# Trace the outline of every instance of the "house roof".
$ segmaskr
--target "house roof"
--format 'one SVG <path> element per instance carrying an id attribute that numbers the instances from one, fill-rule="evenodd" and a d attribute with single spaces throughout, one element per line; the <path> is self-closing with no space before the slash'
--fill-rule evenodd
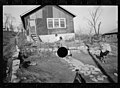
<path id="1" fill-rule="evenodd" d="M 118 28 L 117 28 L 115 29 L 114 29 L 108 32 L 103 34 L 104 35 L 115 34 L 119 33 L 118 32 Z"/>
<path id="2" fill-rule="evenodd" d="M 117 27 L 116 29 L 114 29 L 107 33 L 111 33 L 118 32 L 118 31 Z"/>
<path id="3" fill-rule="evenodd" d="M 22 17 L 24 17 L 32 13 L 33 13 L 38 10 L 44 7 L 45 6 L 47 5 L 42 5 L 40 6 L 39 6 L 28 11 L 20 15 Z M 57 5 L 52 5 L 55 6 L 56 6 L 69 14 L 74 17 L 76 16 L 63 8 Z"/>
<path id="4" fill-rule="evenodd" d="M 28 11 L 20 15 L 21 19 L 23 23 L 24 28 L 25 28 L 25 24 L 24 17 L 25 17 L 29 15 L 42 8 L 47 5 L 42 5 L 40 6 L 39 6 Z M 68 11 L 57 5 L 52 5 L 55 6 L 56 6 L 64 11 L 70 15 L 74 17 L 76 16 L 74 15 Z"/>

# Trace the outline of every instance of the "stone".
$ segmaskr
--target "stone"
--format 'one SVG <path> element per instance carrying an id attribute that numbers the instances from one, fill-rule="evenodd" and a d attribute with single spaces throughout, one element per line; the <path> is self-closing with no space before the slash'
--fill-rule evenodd
<path id="1" fill-rule="evenodd" d="M 98 72 L 94 71 L 93 71 L 90 73 L 97 75 L 95 74 L 100 74 Z"/>
<path id="2" fill-rule="evenodd" d="M 13 58 L 17 58 L 19 54 L 19 52 L 15 52 L 12 56 Z"/>
<path id="3" fill-rule="evenodd" d="M 107 78 L 107 76 L 103 75 L 102 76 L 103 78 Z"/>
<path id="4" fill-rule="evenodd" d="M 12 80 L 16 78 L 17 78 L 17 76 L 13 74 L 11 78 Z"/>
<path id="5" fill-rule="evenodd" d="M 94 70 L 97 71 L 101 72 L 101 70 L 95 67 Z"/>
<path id="6" fill-rule="evenodd" d="M 77 69 L 72 69 L 72 71 L 75 71 Z"/>
<path id="7" fill-rule="evenodd" d="M 11 81 L 14 83 L 17 83 L 21 80 L 17 78 Z"/>
<path id="8" fill-rule="evenodd" d="M 89 67 L 89 68 L 91 72 L 94 71 L 95 71 L 94 68 L 95 67 Z"/>
<path id="9" fill-rule="evenodd" d="M 20 66 L 13 66 L 12 69 L 14 71 L 20 68 L 18 67 Z"/>
<path id="10" fill-rule="evenodd" d="M 81 73 L 85 73 L 86 72 L 82 70 L 78 71 Z"/>
<path id="11" fill-rule="evenodd" d="M 83 67 L 82 69 L 85 71 L 91 70 L 87 67 Z"/>
<path id="12" fill-rule="evenodd" d="M 118 76 L 118 74 L 116 73 L 113 74 L 116 76 Z"/>
<path id="13" fill-rule="evenodd" d="M 86 76 L 90 75 L 92 73 L 89 71 L 85 71 L 84 74 Z"/>
<path id="14" fill-rule="evenodd" d="M 36 65 L 38 64 L 35 62 L 31 62 L 30 65 L 33 65 L 31 66 Z"/>
<path id="15" fill-rule="evenodd" d="M 88 76 L 91 77 L 95 77 L 92 75 Z"/>
<path id="16" fill-rule="evenodd" d="M 12 66 L 15 66 L 20 64 L 20 60 L 16 59 L 17 60 L 13 60 L 13 62 Z"/>
<path id="17" fill-rule="evenodd" d="M 98 75 L 97 80 L 103 81 L 105 79 L 101 76 L 99 76 Z"/>
<path id="18" fill-rule="evenodd" d="M 91 81 L 98 82 L 98 80 L 94 77 L 90 79 L 93 80 Z"/>

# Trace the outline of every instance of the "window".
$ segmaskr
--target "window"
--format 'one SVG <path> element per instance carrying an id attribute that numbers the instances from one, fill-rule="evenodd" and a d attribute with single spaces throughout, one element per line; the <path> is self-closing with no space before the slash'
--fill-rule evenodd
<path id="1" fill-rule="evenodd" d="M 65 18 L 47 18 L 47 25 L 48 29 L 61 28 L 66 28 L 66 22 Z"/>
<path id="2" fill-rule="evenodd" d="M 54 26 L 55 28 L 59 28 L 59 19 L 54 19 Z"/>
<path id="3" fill-rule="evenodd" d="M 48 19 L 48 26 L 49 28 L 53 28 L 53 20 L 52 19 Z"/>
<path id="4" fill-rule="evenodd" d="M 65 27 L 65 20 L 64 19 L 60 19 L 60 23 L 61 27 Z"/>

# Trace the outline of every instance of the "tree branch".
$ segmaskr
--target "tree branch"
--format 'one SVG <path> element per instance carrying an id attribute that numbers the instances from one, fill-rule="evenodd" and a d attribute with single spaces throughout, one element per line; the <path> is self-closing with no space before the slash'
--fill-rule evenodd
<path id="1" fill-rule="evenodd" d="M 101 27 L 101 22 L 99 22 L 98 27 L 98 34 L 99 36 L 100 25 Z"/>

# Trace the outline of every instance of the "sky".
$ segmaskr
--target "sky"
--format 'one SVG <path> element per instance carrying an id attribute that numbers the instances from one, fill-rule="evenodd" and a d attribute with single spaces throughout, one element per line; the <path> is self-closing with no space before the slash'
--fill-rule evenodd
<path id="1" fill-rule="evenodd" d="M 81 5 L 83 6 L 77 5 L 59 5 L 70 12 L 76 16 L 73 20 L 74 20 L 74 28 L 75 32 L 83 34 L 89 34 L 90 30 L 90 26 L 88 24 L 88 20 L 86 20 L 91 18 L 89 12 L 95 10 L 95 8 L 100 7 L 101 14 L 98 21 L 101 21 L 100 33 L 105 33 L 110 31 L 116 28 L 118 28 L 118 6 L 111 6 L 113 5 L 109 6 L 108 5 L 106 6 L 97 6 L 93 5 L 95 6 L 90 5 L 92 6 L 86 5 L 88 6 Z M 37 7 L 39 6 L 37 5 L 21 5 L 23 6 L 19 5 L 4 5 L 3 8 L 3 14 L 5 13 L 9 13 L 14 17 L 16 18 L 16 22 L 14 22 L 14 25 L 19 25 L 19 24 L 21 21 L 20 15 L 28 11 Z M 94 29 L 92 32 L 94 33 Z M 4 18 L 3 19 L 4 21 Z"/>

